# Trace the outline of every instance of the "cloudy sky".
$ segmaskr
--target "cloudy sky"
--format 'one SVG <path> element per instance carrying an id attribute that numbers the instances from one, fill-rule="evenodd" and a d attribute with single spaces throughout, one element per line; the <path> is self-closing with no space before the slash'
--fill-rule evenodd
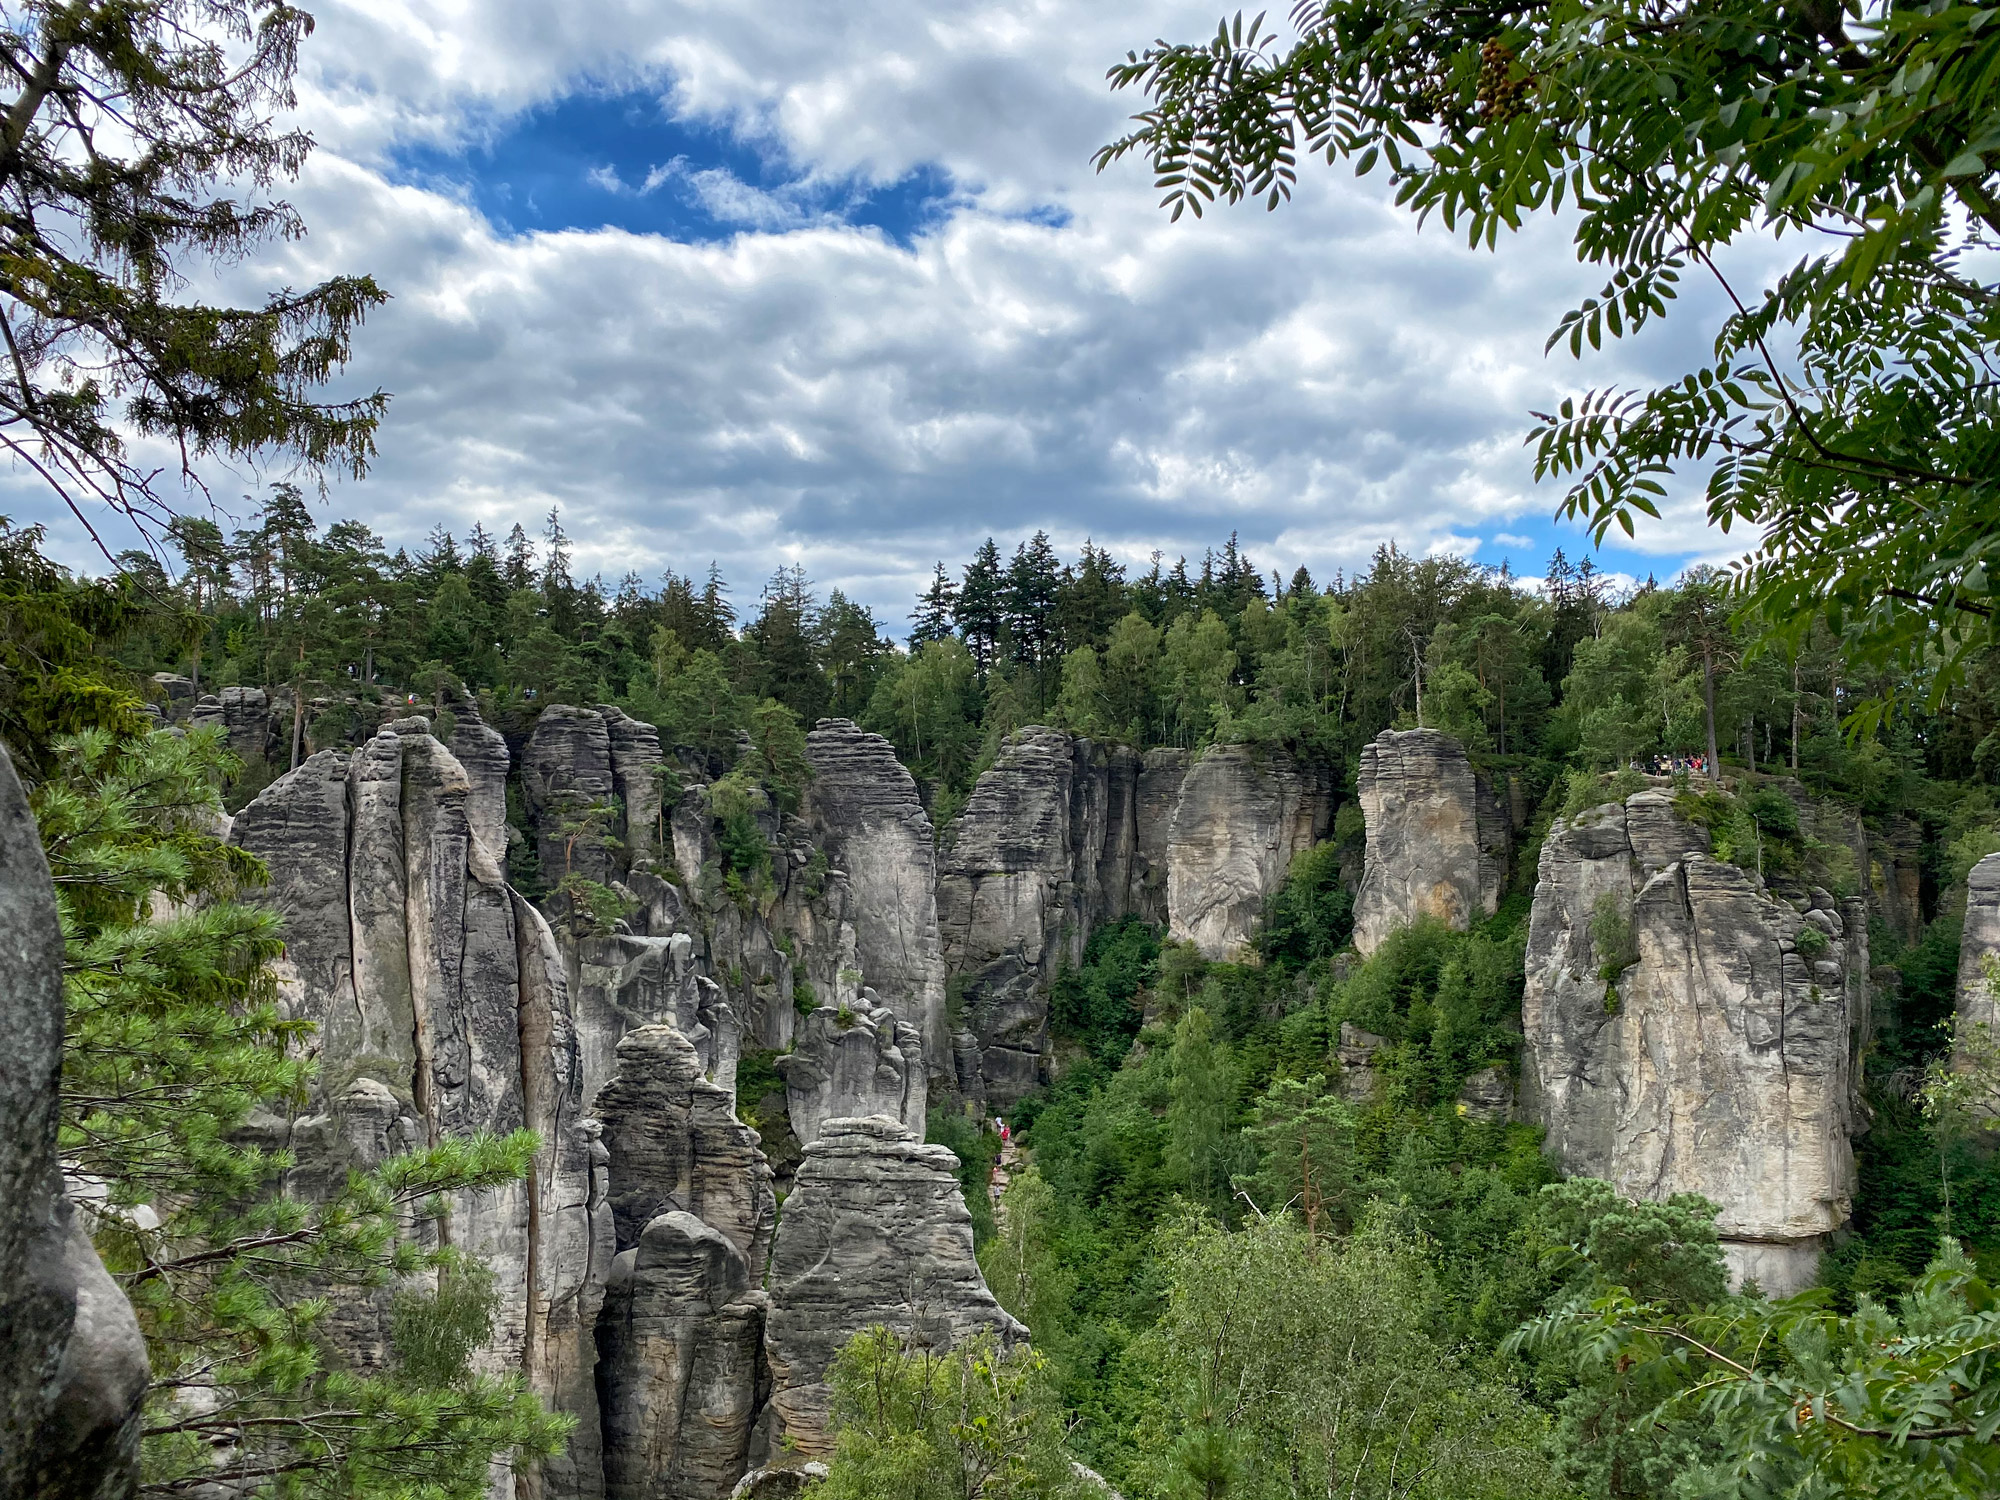
<path id="1" fill-rule="evenodd" d="M 1531 411 L 1580 386 L 1678 370 L 1711 328 L 1699 298 L 1662 334 L 1582 365 L 1541 348 L 1560 311 L 1602 279 L 1572 260 L 1561 224 L 1476 253 L 1391 208 L 1379 183 L 1312 169 L 1296 202 L 1274 214 L 1247 206 L 1170 226 L 1141 163 L 1094 173 L 1089 157 L 1138 102 L 1107 93 L 1103 72 L 1130 47 L 1210 32 L 1215 0 L 1118 6 L 1050 0 L 322 0 L 301 81 L 301 111 L 320 148 L 291 196 L 312 234 L 235 275 L 296 286 L 337 271 L 371 272 L 395 297 L 364 329 L 348 384 L 394 394 L 369 479 L 333 487 L 324 516 L 361 516 L 395 544 L 418 544 L 433 525 L 534 528 L 558 504 L 585 572 L 697 570 L 717 559 L 742 599 L 782 562 L 870 603 L 897 629 L 933 562 L 1045 527 L 1066 553 L 1090 537 L 1130 560 L 1199 553 L 1234 531 L 1262 567 L 1354 568 L 1385 540 L 1540 573 L 1553 546 L 1584 550 L 1521 446 Z M 1686 504 L 1601 565 L 1638 576 L 1723 551 Z M 60 553 L 84 563 L 79 535 L 18 483 L 5 501 L 18 518 L 48 517 Z M 217 497 L 240 495 L 257 476 L 215 472 Z"/>

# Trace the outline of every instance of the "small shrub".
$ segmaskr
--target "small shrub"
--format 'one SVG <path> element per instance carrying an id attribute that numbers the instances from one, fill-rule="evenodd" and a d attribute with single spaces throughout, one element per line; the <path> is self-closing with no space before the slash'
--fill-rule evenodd
<path id="1" fill-rule="evenodd" d="M 1828 950 L 1830 945 L 1826 935 L 1818 926 L 1808 922 L 1800 931 L 1796 940 L 1797 952 L 1808 958 L 1817 958 L 1824 955 Z"/>
<path id="2" fill-rule="evenodd" d="M 1639 958 L 1634 926 L 1616 897 L 1607 892 L 1599 897 L 1594 907 L 1590 923 L 1590 933 L 1594 953 L 1598 959 L 1598 977 L 1610 984 Z M 1607 996 L 1607 1010 L 1613 1001 Z"/>
<path id="3" fill-rule="evenodd" d="M 817 995 L 814 987 L 802 972 L 795 972 L 792 990 L 792 1002 L 796 1011 L 802 1016 L 810 1016 L 818 1007 Z"/>

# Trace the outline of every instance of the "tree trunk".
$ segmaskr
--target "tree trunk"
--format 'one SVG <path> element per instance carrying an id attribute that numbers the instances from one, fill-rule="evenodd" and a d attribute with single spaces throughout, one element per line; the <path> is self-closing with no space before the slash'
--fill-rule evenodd
<path id="1" fill-rule="evenodd" d="M 1792 774 L 1798 777 L 1798 659 L 1795 655 L 1792 659 Z"/>
<path id="2" fill-rule="evenodd" d="M 303 695 L 302 684 L 294 683 L 294 720 L 291 740 L 290 769 L 296 770 L 301 762 L 303 735 Z"/>
<path id="3" fill-rule="evenodd" d="M 1704 697 L 1708 772 L 1712 781 L 1719 784 L 1720 780 L 1719 760 L 1716 735 L 1712 648 L 1704 642 Z"/>

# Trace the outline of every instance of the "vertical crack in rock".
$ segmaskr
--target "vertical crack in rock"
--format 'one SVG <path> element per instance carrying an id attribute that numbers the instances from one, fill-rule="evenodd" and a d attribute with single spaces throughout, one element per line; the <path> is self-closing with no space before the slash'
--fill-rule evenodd
<path id="1" fill-rule="evenodd" d="M 565 974 L 548 925 L 504 881 L 491 822 L 497 806 L 491 774 L 503 766 L 504 747 L 462 717 L 456 735 L 481 757 L 479 779 L 430 734 L 426 719 L 395 719 L 348 758 L 322 751 L 267 789 L 236 819 L 230 837 L 264 859 L 274 878 L 265 898 L 284 914 L 288 950 L 278 974 L 292 1012 L 317 1022 L 320 1071 L 306 1117 L 258 1121 L 258 1128 L 296 1151 L 295 1187 L 323 1192 L 345 1172 L 442 1136 L 535 1128 L 544 1142 L 530 1181 L 453 1195 L 442 1232 L 492 1274 L 499 1299 L 493 1334 L 474 1362 L 488 1372 L 520 1371 L 558 1409 L 576 1412 L 584 1422 L 570 1455 L 523 1485 L 586 1498 L 601 1488 L 601 1463 L 595 1458 L 594 1323 L 610 1256 L 608 1225 L 593 1222 L 592 1170 Z M 338 1298 L 329 1323 L 337 1340 L 363 1369 L 386 1360 L 389 1289 Z"/>

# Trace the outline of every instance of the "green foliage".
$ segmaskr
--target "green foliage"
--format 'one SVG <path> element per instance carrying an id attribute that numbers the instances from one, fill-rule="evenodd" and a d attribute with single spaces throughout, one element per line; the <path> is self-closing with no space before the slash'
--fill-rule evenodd
<path id="1" fill-rule="evenodd" d="M 836 1446 L 827 1476 L 805 1490 L 812 1500 L 1014 1500 L 1094 1500 L 1095 1488 L 1074 1472 L 1064 1449 L 1062 1423 L 1042 1384 L 1043 1360 L 1031 1350 L 1004 1351 L 986 1334 L 947 1351 L 879 1327 L 858 1334 L 832 1363 L 827 1378 L 832 1391 L 831 1424 Z"/>
<path id="2" fill-rule="evenodd" d="M 771 881 L 771 854 L 757 815 L 767 802 L 764 792 L 739 769 L 711 784 L 708 790 L 709 811 L 715 822 L 724 880 L 732 899 L 752 905 L 769 892 Z"/>
<path id="3" fill-rule="evenodd" d="M 1992 1438 L 2000 1417 L 2000 1365 L 1991 1352 L 2000 1340 L 2000 1303 L 1955 1242 L 1947 1240 L 1916 1287 L 1892 1308 L 1865 1298 L 1851 1315 L 1834 1312 L 1819 1293 L 1774 1303 L 1743 1297 L 1704 1308 L 1683 1309 L 1620 1286 L 1558 1310 L 1525 1329 L 1522 1343 L 1566 1341 L 1588 1362 L 1664 1388 L 1659 1413 L 1692 1417 L 1713 1427 L 1724 1447 L 1709 1492 L 1811 1497 L 1863 1494 L 1889 1497 L 1984 1496 L 2000 1481 L 2000 1446 Z"/>
<path id="4" fill-rule="evenodd" d="M 1518 1049 L 1525 934 L 1519 931 L 1457 933 L 1434 921 L 1423 921 L 1392 934 L 1369 960 L 1342 979 L 1327 984 L 1315 1006 L 1297 1013 L 1287 1022 L 1297 1031 L 1310 1027 L 1330 1041 L 1344 1020 L 1390 1041 L 1373 1062 L 1393 1105 L 1422 1110 L 1454 1097 L 1465 1078 L 1487 1065 L 1510 1065 Z"/>
<path id="5" fill-rule="evenodd" d="M 1631 915 L 1617 896 L 1608 892 L 1599 896 L 1592 910 L 1589 926 L 1593 954 L 1598 960 L 1597 976 L 1608 984 L 1613 983 L 1640 958 Z"/>
<path id="6" fill-rule="evenodd" d="M 1255 943 L 1263 962 L 1302 969 L 1331 957 L 1347 945 L 1352 935 L 1354 896 L 1341 882 L 1342 843 L 1337 840 L 1322 843 L 1296 856 L 1284 882 L 1268 903 Z"/>
<path id="7" fill-rule="evenodd" d="M 1569 1495 L 1546 1458 L 1547 1418 L 1512 1388 L 1468 1370 L 1434 1332 L 1438 1294 L 1421 1246 L 1383 1214 L 1370 1217 L 1355 1236 L 1338 1246 L 1320 1242 L 1287 1217 L 1253 1221 L 1236 1233 L 1196 1219 L 1172 1225 L 1163 1256 L 1168 1288 L 1163 1316 L 1127 1356 L 1150 1396 L 1135 1466 L 1146 1492 L 1275 1498 L 1330 1493 L 1360 1497 L 1491 1497 L 1496 1500 Z"/>
<path id="8" fill-rule="evenodd" d="M 1060 969 L 1049 984 L 1049 1018 L 1052 1034 L 1060 1040 L 1074 1040 L 1105 1068 L 1118 1066 L 1139 1029 L 1143 1011 L 1142 994 L 1153 978 L 1161 954 L 1158 929 L 1132 918 L 1099 928 L 1091 935 L 1080 970 Z"/>
<path id="9" fill-rule="evenodd" d="M 1665 318 L 1687 270 L 1720 278 L 1728 292 L 1708 360 L 1652 390 L 1591 390 L 1537 416 L 1537 474 L 1572 478 L 1564 509 L 1602 536 L 1657 515 L 1669 479 L 1705 469 L 1710 520 L 1754 533 L 1753 553 L 1736 577 L 1748 606 L 1796 646 L 1821 619 L 1865 677 L 1861 722 L 1880 724 L 1888 697 L 1942 702 L 1996 630 L 1995 414 L 1980 392 L 1999 317 L 1988 287 L 1961 268 L 2000 227 L 1989 127 L 1997 96 L 1984 11 L 1969 5 L 1876 16 L 1747 0 L 1724 12 L 1639 5 L 1442 16 L 1425 4 L 1332 0 L 1293 11 L 1299 37 L 1287 47 L 1257 19 L 1224 21 L 1206 43 L 1154 45 L 1111 69 L 1114 87 L 1143 89 L 1149 100 L 1131 132 L 1099 153 L 1101 167 L 1131 152 L 1147 157 L 1174 213 L 1253 197 L 1274 208 L 1290 194 L 1300 152 L 1387 171 L 1398 203 L 1488 246 L 1540 215 L 1562 215 L 1580 259 L 1606 267 L 1608 282 L 1564 317 L 1548 340 L 1578 354 Z M 1757 284 L 1720 269 L 1740 241 L 1787 232 L 1824 232 L 1826 245 Z M 1718 653 L 1696 644 L 1709 691 Z"/>
<path id="10" fill-rule="evenodd" d="M 957 1156 L 961 1189 L 973 1222 L 976 1246 L 988 1243 L 996 1229 L 988 1182 L 1000 1152 L 1000 1138 L 985 1118 L 975 1119 L 954 1108 L 931 1109 L 926 1118 L 925 1141 L 946 1146 Z"/>
<path id="11" fill-rule="evenodd" d="M 138 627 L 142 603 L 128 579 L 107 584 L 76 581 L 38 552 L 44 533 L 40 527 L 16 528 L 0 517 L 0 732 L 25 774 L 46 774 L 54 740 L 96 727 L 128 734 L 142 733 L 146 720 L 132 677 L 109 655 L 109 649 Z"/>
<path id="12" fill-rule="evenodd" d="M 805 733 L 792 709 L 768 698 L 752 711 L 750 727 L 754 772 L 774 802 L 784 812 L 796 812 L 812 772 L 806 757 Z"/>

